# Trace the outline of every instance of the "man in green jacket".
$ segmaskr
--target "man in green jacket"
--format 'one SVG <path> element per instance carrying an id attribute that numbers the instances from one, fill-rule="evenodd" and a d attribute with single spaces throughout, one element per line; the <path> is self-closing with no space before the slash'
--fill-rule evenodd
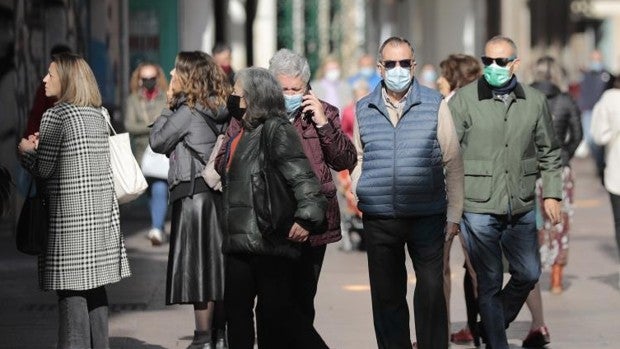
<path id="1" fill-rule="evenodd" d="M 555 135 L 545 96 L 529 86 L 520 84 L 514 74 L 520 64 L 515 43 L 508 37 L 497 36 L 487 41 L 483 58 L 484 77 L 458 90 L 449 103 L 462 150 L 465 170 L 465 191 L 464 210 L 461 229 L 478 281 L 478 299 L 482 323 L 481 334 L 489 349 L 509 349 L 505 329 L 515 319 L 529 292 L 537 282 L 541 271 L 534 211 L 536 178 L 541 175 L 543 182 L 544 209 L 556 224 L 560 219 L 560 201 L 562 196 L 560 147 Z M 502 253 L 507 258 L 511 278 L 502 290 L 503 278 Z"/>

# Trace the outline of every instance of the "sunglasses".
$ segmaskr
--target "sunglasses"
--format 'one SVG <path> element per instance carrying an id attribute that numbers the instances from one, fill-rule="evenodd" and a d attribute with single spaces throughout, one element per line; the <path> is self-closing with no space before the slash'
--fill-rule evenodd
<path id="1" fill-rule="evenodd" d="M 414 61 L 410 59 L 406 59 L 404 60 L 397 60 L 399 61 L 391 60 L 387 60 L 382 62 L 382 64 L 387 70 L 395 68 L 397 64 L 401 67 L 404 68 L 410 68 L 414 63 Z"/>
<path id="2" fill-rule="evenodd" d="M 516 58 L 517 57 L 501 58 L 493 58 L 485 56 L 482 56 L 481 59 L 482 63 L 486 66 L 487 66 L 491 65 L 494 61 L 499 67 L 504 67 L 511 62 L 513 62 Z"/>

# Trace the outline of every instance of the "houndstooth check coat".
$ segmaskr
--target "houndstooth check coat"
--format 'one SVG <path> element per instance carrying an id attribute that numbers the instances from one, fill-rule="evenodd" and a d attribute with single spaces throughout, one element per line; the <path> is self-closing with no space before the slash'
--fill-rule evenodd
<path id="1" fill-rule="evenodd" d="M 130 275 L 130 271 L 123 240 L 120 230 L 119 211 L 114 189 L 110 159 L 108 126 L 99 108 L 79 107 L 62 102 L 45 112 L 41 123 L 39 144 L 36 151 L 23 154 L 22 163 L 33 175 L 42 179 L 46 186 L 45 192 L 49 202 L 49 233 L 47 251 L 39 257 L 39 283 L 42 290 L 85 290 L 116 282 Z"/>

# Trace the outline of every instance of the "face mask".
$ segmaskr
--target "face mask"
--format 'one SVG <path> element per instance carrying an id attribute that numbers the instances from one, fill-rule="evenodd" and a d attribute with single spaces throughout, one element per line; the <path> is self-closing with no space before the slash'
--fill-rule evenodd
<path id="1" fill-rule="evenodd" d="M 367 78 L 371 77 L 375 73 L 375 69 L 371 67 L 363 67 L 365 68 L 361 68 L 359 72 L 362 76 Z"/>
<path id="2" fill-rule="evenodd" d="M 495 87 L 499 87 L 504 85 L 511 79 L 512 75 L 509 67 L 501 67 L 494 63 L 484 67 L 484 75 L 485 79 L 491 86 Z"/>
<path id="3" fill-rule="evenodd" d="M 297 94 L 293 95 L 284 95 L 285 102 L 285 106 L 288 113 L 291 113 L 298 109 L 301 105 L 303 98 L 303 94 Z"/>
<path id="4" fill-rule="evenodd" d="M 386 69 L 385 74 L 385 83 L 387 88 L 391 91 L 399 93 L 405 91 L 411 83 L 411 74 L 409 69 L 407 69 L 397 66 L 391 69 Z"/>
<path id="5" fill-rule="evenodd" d="M 156 78 L 142 78 L 142 86 L 146 89 L 150 91 L 154 89 L 156 85 Z"/>
<path id="6" fill-rule="evenodd" d="M 437 73 L 433 70 L 425 70 L 422 74 L 422 79 L 430 83 L 435 83 L 437 79 Z"/>
<path id="7" fill-rule="evenodd" d="M 333 82 L 339 80 L 340 76 L 340 70 L 336 69 L 333 69 L 326 72 L 325 77 L 328 80 Z"/>
<path id="8" fill-rule="evenodd" d="M 227 107 L 228 111 L 231 116 L 232 117 L 238 120 L 242 118 L 246 111 L 246 108 L 240 108 L 240 101 L 241 97 L 236 95 L 230 95 L 228 98 L 227 103 Z"/>
<path id="9" fill-rule="evenodd" d="M 603 65 L 602 63 L 597 61 L 594 61 L 590 63 L 590 70 L 595 71 L 602 71 L 603 69 Z"/>

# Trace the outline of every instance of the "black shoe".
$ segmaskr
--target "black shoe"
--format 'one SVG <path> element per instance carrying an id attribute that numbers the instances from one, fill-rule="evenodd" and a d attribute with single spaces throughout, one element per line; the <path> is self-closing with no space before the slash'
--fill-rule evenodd
<path id="1" fill-rule="evenodd" d="M 550 343 L 550 337 L 549 332 L 546 326 L 543 326 L 535 330 L 531 330 L 527 336 L 524 340 L 522 344 L 522 348 L 543 348 Z"/>

